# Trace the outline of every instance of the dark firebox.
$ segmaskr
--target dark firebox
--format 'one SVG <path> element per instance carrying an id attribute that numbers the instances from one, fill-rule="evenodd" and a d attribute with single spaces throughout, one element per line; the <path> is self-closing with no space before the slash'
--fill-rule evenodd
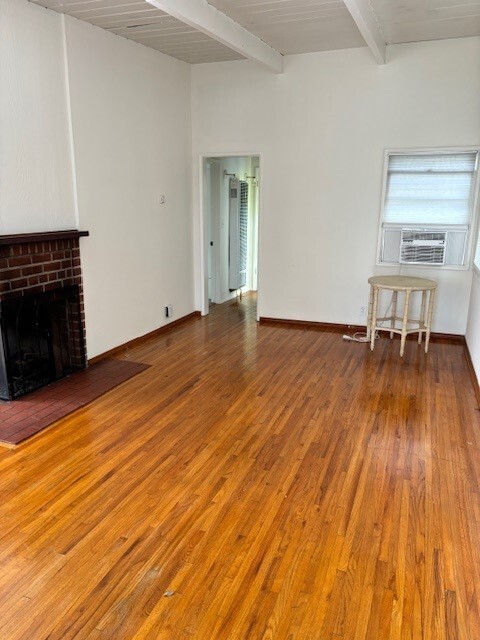
<path id="1" fill-rule="evenodd" d="M 0 323 L 1 333 L 0 356 L 0 399 L 11 400 L 80 369 L 85 368 L 85 351 L 79 292 L 78 285 L 71 285 L 43 292 L 8 298 L 0 302 Z"/>

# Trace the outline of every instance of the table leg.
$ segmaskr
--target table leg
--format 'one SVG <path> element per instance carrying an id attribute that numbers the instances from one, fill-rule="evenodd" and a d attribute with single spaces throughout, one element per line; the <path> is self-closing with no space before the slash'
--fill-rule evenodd
<path id="1" fill-rule="evenodd" d="M 427 293 L 428 292 L 424 291 L 422 293 L 421 311 L 420 313 L 419 328 L 418 344 L 421 344 L 422 340 L 422 328 L 425 324 L 426 297 Z"/>
<path id="2" fill-rule="evenodd" d="M 370 291 L 368 308 L 367 327 L 367 333 L 366 337 L 368 342 L 370 340 L 371 326 L 372 318 L 373 296 L 373 285 L 370 285 Z"/>
<path id="3" fill-rule="evenodd" d="M 375 341 L 375 337 L 377 321 L 378 296 L 378 287 L 373 286 L 373 297 L 372 314 L 370 332 L 370 347 L 373 352 Z"/>
<path id="4" fill-rule="evenodd" d="M 407 335 L 408 323 L 408 315 L 410 295 L 410 291 L 408 289 L 405 293 L 405 302 L 402 326 L 401 340 L 400 357 L 403 357 L 404 353 L 405 344 Z"/>
<path id="5" fill-rule="evenodd" d="M 397 303 L 398 293 L 399 292 L 395 291 L 392 294 L 392 313 L 391 328 L 395 328 L 395 319 L 397 311 Z M 394 334 L 391 330 L 390 335 L 390 339 L 393 339 L 394 335 Z"/>
<path id="6" fill-rule="evenodd" d="M 431 325 L 434 305 L 435 295 L 435 289 L 431 289 L 429 294 L 429 298 L 428 311 L 426 328 L 425 349 L 425 353 L 428 353 L 429 341 L 430 341 Z"/>

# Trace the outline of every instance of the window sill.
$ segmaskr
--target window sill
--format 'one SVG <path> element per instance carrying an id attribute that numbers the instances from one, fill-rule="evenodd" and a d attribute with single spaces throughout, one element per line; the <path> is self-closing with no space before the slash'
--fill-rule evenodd
<path id="1" fill-rule="evenodd" d="M 376 261 L 376 267 L 395 268 L 403 270 L 406 269 L 425 269 L 429 270 L 450 271 L 468 271 L 470 266 L 464 265 L 445 265 L 423 264 L 390 263 Z M 480 275 L 480 272 L 477 267 L 474 267 L 479 275 Z"/>

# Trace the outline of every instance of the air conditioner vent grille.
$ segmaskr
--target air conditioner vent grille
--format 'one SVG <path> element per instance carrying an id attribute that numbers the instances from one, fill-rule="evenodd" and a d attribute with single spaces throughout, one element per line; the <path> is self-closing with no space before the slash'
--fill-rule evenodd
<path id="1" fill-rule="evenodd" d="M 406 263 L 425 264 L 440 265 L 444 264 L 445 252 L 445 246 L 416 246 L 407 244 L 402 246 L 401 253 L 401 262 Z"/>
<path id="2" fill-rule="evenodd" d="M 425 241 L 440 241 L 445 242 L 445 232 L 422 232 L 411 230 L 404 230 L 402 233 L 402 242 Z"/>
<path id="3" fill-rule="evenodd" d="M 448 232 L 439 230 L 431 231 L 425 230 L 403 229 L 401 237 L 400 263 L 419 264 L 443 265 L 445 260 L 445 245 Z"/>

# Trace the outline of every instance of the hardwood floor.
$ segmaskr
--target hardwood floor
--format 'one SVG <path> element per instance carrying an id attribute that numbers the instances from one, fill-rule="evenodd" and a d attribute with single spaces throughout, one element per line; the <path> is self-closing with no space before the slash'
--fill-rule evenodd
<path id="1" fill-rule="evenodd" d="M 104 640 L 374 640 L 378 639 L 479 640 L 480 633 L 480 414 L 461 345 L 433 343 L 427 357 L 414 341 L 407 342 L 404 360 L 398 358 L 398 341 L 380 340 L 372 354 L 365 345 L 342 342 L 340 334 L 255 324 L 252 298 L 214 308 L 209 318 L 196 320 L 130 351 L 130 358 L 153 366 L 15 450 L 0 450 L 0 640 L 65 640 L 70 638 Z"/>

